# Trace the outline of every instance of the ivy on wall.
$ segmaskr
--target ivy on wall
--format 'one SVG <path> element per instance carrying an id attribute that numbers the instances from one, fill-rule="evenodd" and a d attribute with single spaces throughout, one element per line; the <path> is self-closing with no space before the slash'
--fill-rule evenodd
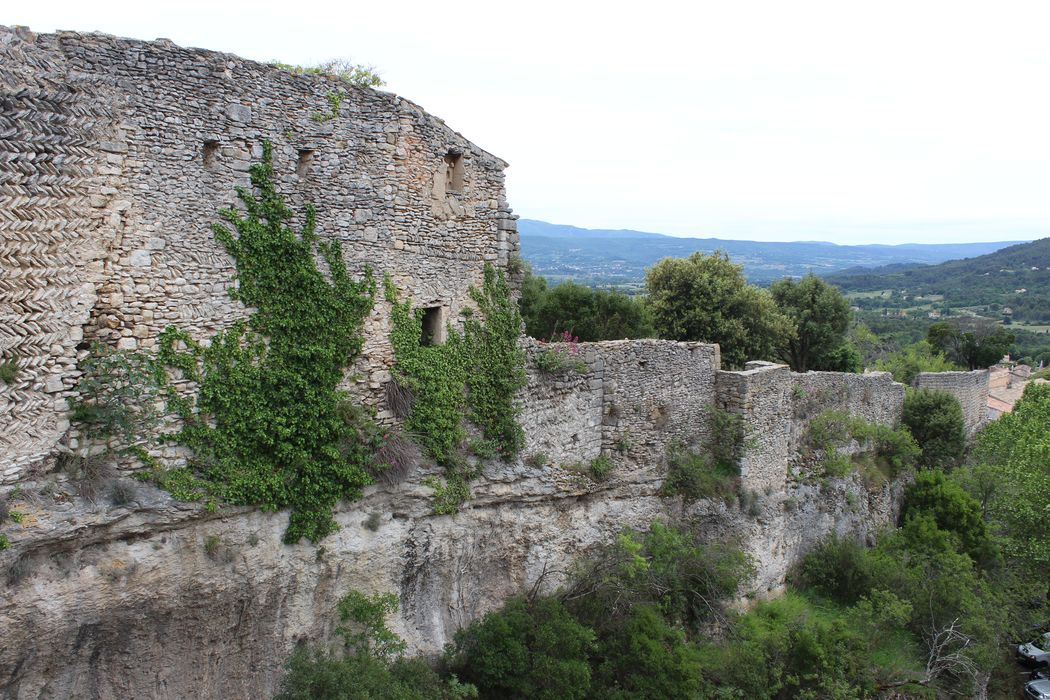
<path id="1" fill-rule="evenodd" d="M 158 482 L 171 488 L 177 497 L 191 499 L 214 498 L 235 504 L 259 505 L 268 510 L 293 509 L 284 541 L 294 543 L 305 537 L 316 543 L 336 528 L 330 511 L 340 498 L 358 498 L 362 487 L 372 482 L 368 469 L 379 444 L 379 434 L 337 388 L 347 368 L 362 350 L 362 322 L 373 306 L 376 288 L 370 271 L 359 282 L 350 278 L 338 241 L 318 242 L 314 207 L 307 205 L 301 232 L 288 225 L 293 215 L 274 186 L 271 143 L 265 142 L 263 160 L 249 169 L 256 195 L 244 187 L 236 190 L 246 213 L 230 208 L 219 212 L 228 225 L 213 224 L 215 235 L 237 264 L 237 285 L 229 290 L 230 297 L 253 309 L 251 317 L 214 336 L 205 347 L 177 328 L 169 327 L 161 336 L 160 362 L 198 384 L 196 395 L 187 399 L 169 391 L 169 405 L 185 422 L 175 439 L 194 450 L 190 468 L 156 473 Z M 317 267 L 315 250 L 328 268 L 327 276 Z"/>
<path id="2" fill-rule="evenodd" d="M 519 453 L 524 443 L 524 434 L 517 419 L 521 408 L 514 402 L 517 391 L 525 385 L 524 353 L 518 345 L 522 318 L 510 296 L 505 274 L 486 263 L 482 288 L 471 287 L 470 294 L 482 318 L 467 313 L 462 336 L 450 329 L 445 344 L 430 345 L 423 342 L 423 309 L 412 310 L 410 300 L 399 301 L 396 289 L 388 276 L 384 282 L 385 295 L 392 305 L 392 343 L 395 355 L 394 380 L 412 394 L 411 410 L 405 419 L 405 428 L 418 436 L 427 454 L 446 467 L 446 484 L 431 483 L 436 491 L 434 510 L 439 514 L 454 513 L 469 496 L 468 481 L 476 475 L 465 462 L 461 449 L 467 434 L 463 421 L 466 416 L 482 434 L 484 441 L 474 441 L 507 460 Z"/>

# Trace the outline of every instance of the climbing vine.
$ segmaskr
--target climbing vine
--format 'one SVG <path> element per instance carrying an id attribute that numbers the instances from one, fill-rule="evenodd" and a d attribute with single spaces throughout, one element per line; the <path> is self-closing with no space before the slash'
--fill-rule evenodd
<path id="1" fill-rule="evenodd" d="M 392 343 L 395 355 L 394 380 L 412 395 L 411 408 L 405 420 L 406 430 L 417 435 L 427 453 L 446 468 L 446 485 L 436 484 L 435 512 L 441 514 L 454 513 L 470 493 L 466 483 L 475 475 L 467 466 L 461 454 L 461 447 L 467 435 L 463 422 L 464 415 L 481 431 L 483 439 L 472 442 L 507 460 L 517 454 L 524 445 L 524 434 L 517 420 L 520 410 L 515 401 L 516 392 L 525 385 L 524 352 L 517 346 L 522 320 L 510 295 L 505 275 L 490 265 L 485 265 L 483 286 L 469 291 L 482 318 L 467 313 L 463 335 L 450 331 L 444 345 L 428 345 L 423 342 L 423 309 L 412 310 L 410 300 L 399 301 L 396 289 L 389 277 L 384 280 L 385 296 L 392 304 Z"/>
<path id="2" fill-rule="evenodd" d="M 184 331 L 170 326 L 161 336 L 159 362 L 197 385 L 197 392 L 188 399 L 169 389 L 169 405 L 184 421 L 176 440 L 194 450 L 189 468 L 165 471 L 154 468 L 154 478 L 180 498 L 218 500 L 273 510 L 290 507 L 292 511 L 284 540 L 292 544 L 304 536 L 316 543 L 336 527 L 330 511 L 340 498 L 358 498 L 362 487 L 372 482 L 368 469 L 382 438 L 358 410 L 347 410 L 348 397 L 337 389 L 345 370 L 360 353 L 363 342 L 361 326 L 375 299 L 375 281 L 369 270 L 359 282 L 350 277 L 338 242 L 317 241 L 315 209 L 308 204 L 300 232 L 288 225 L 293 215 L 274 186 L 271 143 L 265 142 L 263 160 L 249 169 L 255 194 L 244 187 L 236 190 L 246 213 L 230 208 L 219 212 L 226 224 L 213 224 L 215 235 L 237 264 L 236 283 L 228 295 L 254 310 L 251 317 L 214 336 L 208 344 L 198 344 Z M 315 250 L 328 268 L 327 277 L 317 266 Z"/>

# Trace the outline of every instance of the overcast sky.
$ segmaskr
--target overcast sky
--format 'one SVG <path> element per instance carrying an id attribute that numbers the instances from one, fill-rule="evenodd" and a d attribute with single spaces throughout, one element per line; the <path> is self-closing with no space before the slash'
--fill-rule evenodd
<path id="1" fill-rule="evenodd" d="M 523 217 L 593 228 L 626 228 L 703 237 L 893 243 L 1031 239 L 1050 235 L 1050 2 L 886 1 L 662 2 L 467 2 L 442 0 L 385 2 L 251 2 L 127 2 L 42 0 L 6 4 L 0 23 L 29 25 L 34 31 L 95 30 L 142 39 L 169 38 L 178 44 L 231 52 L 245 57 L 309 65 L 336 57 L 376 65 L 392 90 L 418 103 L 484 148 L 510 162 L 506 182 L 512 207 Z"/>

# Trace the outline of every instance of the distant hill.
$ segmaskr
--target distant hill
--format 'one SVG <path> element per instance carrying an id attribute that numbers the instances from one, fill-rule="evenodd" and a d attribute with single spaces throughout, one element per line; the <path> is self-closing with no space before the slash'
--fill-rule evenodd
<path id="1" fill-rule="evenodd" d="M 1009 308 L 1011 319 L 1050 324 L 1050 237 L 1030 242 L 1008 246 L 989 254 L 932 265 L 890 266 L 873 269 L 850 269 L 826 278 L 849 293 L 886 291 L 886 306 L 903 304 L 889 301 L 890 294 L 899 299 L 936 298 L 939 305 L 952 308 L 986 307 L 994 314 L 1001 314 L 1004 307 Z"/>
<path id="2" fill-rule="evenodd" d="M 686 238 L 629 230 L 596 230 L 523 219 L 518 222 L 523 256 L 537 273 L 552 279 L 572 278 L 581 283 L 601 285 L 640 286 L 644 281 L 644 270 L 665 257 L 685 257 L 696 251 L 708 253 L 723 249 L 735 262 L 744 265 L 746 276 L 754 283 L 765 284 L 785 276 L 800 276 L 810 272 L 825 275 L 857 267 L 868 268 L 890 264 L 933 264 L 956 258 L 981 255 L 1009 246 L 1012 242 L 952 244 L 840 245 L 824 242 L 763 242 L 705 238 Z"/>

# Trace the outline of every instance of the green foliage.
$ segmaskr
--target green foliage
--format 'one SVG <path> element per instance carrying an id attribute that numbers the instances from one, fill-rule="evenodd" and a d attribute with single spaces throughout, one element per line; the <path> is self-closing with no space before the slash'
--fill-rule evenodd
<path id="1" fill-rule="evenodd" d="M 548 288 L 545 278 L 534 275 L 527 269 L 523 285 L 520 305 L 528 336 L 543 340 L 566 332 L 584 342 L 647 337 L 651 331 L 645 308 L 639 300 L 617 291 L 598 290 L 569 281 Z"/>
<path id="2" fill-rule="evenodd" d="M 274 61 L 270 61 L 271 65 L 294 74 L 318 74 L 338 78 L 356 87 L 379 87 L 385 84 L 375 67 L 362 64 L 354 64 L 344 59 L 334 59 L 314 66 L 306 67 Z"/>
<path id="3" fill-rule="evenodd" d="M 851 314 L 849 304 L 838 289 L 810 273 L 800 280 L 785 278 L 772 284 L 769 290 L 780 312 L 786 315 L 794 326 L 794 333 L 786 336 L 777 350 L 778 357 L 789 364 L 794 371 L 823 370 L 854 372 L 863 369 L 860 355 L 849 343 L 847 336 Z"/>
<path id="4" fill-rule="evenodd" d="M 905 520 L 919 514 L 931 516 L 939 529 L 954 534 L 958 539 L 959 549 L 970 556 L 977 563 L 986 565 L 994 561 L 996 555 L 981 510 L 980 503 L 964 490 L 957 482 L 950 480 L 940 470 L 925 470 L 917 474 L 915 482 L 906 489 L 903 510 Z"/>
<path id="5" fill-rule="evenodd" d="M 20 372 L 18 362 L 18 356 L 12 356 L 0 363 L 0 381 L 7 385 L 12 385 L 16 380 Z"/>
<path id="6" fill-rule="evenodd" d="M 807 554 L 796 568 L 794 575 L 800 585 L 841 604 L 851 605 L 870 593 L 874 584 L 872 568 L 866 548 L 851 537 L 842 537 L 833 532 L 821 545 Z"/>
<path id="7" fill-rule="evenodd" d="M 513 300 L 504 273 L 487 264 L 483 272 L 484 283 L 480 289 L 471 287 L 469 292 L 484 321 L 472 315 L 464 321 L 464 338 L 469 364 L 468 396 L 469 418 L 482 432 L 485 438 L 496 443 L 498 452 L 508 459 L 518 453 L 524 445 L 524 433 L 517 420 L 521 408 L 515 402 L 516 393 L 526 384 L 524 351 L 518 345 L 522 319 Z"/>
<path id="8" fill-rule="evenodd" d="M 984 482 L 991 485 L 990 489 L 975 493 L 983 502 L 993 530 L 1000 538 L 1005 555 L 1026 579 L 1030 576 L 1036 589 L 1047 591 L 1050 580 L 1050 430 L 1050 385 L 1030 384 L 1012 412 L 1001 417 L 983 430 L 978 439 L 976 456 L 985 474 Z"/>
<path id="9" fill-rule="evenodd" d="M 468 376 L 468 359 L 461 335 L 450 331 L 446 343 L 439 345 L 423 345 L 422 308 L 412 312 L 410 299 L 399 303 L 393 281 L 389 277 L 384 280 L 385 296 L 391 304 L 392 331 L 391 338 L 395 356 L 394 374 L 398 382 L 412 392 L 415 398 L 410 412 L 405 421 L 407 431 L 420 436 L 421 443 L 428 455 L 444 465 L 454 463 L 456 451 L 467 435 L 460 421 L 466 410 L 465 386 Z"/>
<path id="10" fill-rule="evenodd" d="M 741 415 L 713 407 L 707 413 L 707 430 L 701 450 L 695 451 L 677 443 L 670 445 L 668 449 L 668 473 L 662 488 L 663 495 L 682 495 L 688 500 L 719 497 L 727 501 L 737 492 L 739 485 L 740 462 L 751 444 L 746 435 L 746 426 Z"/>
<path id="11" fill-rule="evenodd" d="M 578 338 L 572 336 L 566 331 L 560 336 L 553 336 L 536 355 L 534 361 L 537 368 L 542 372 L 553 375 L 559 375 L 571 373 L 583 374 L 588 371 L 586 363 L 579 357 Z"/>
<path id="12" fill-rule="evenodd" d="M 5 534 L 0 534 L 0 552 L 4 551 L 10 548 L 11 544 L 9 537 Z"/>
<path id="13" fill-rule="evenodd" d="M 952 395 L 944 391 L 908 389 L 903 407 L 902 422 L 909 430 L 921 449 L 920 463 L 925 467 L 949 469 L 960 463 L 966 447 L 965 422 L 960 402 Z"/>
<path id="14" fill-rule="evenodd" d="M 428 700 L 456 700 L 478 697 L 476 687 L 459 682 L 454 675 L 445 681 L 421 659 L 403 659 L 405 642 L 386 627 L 385 617 L 397 610 L 397 597 L 391 593 L 368 596 L 352 590 L 337 604 L 341 623 L 336 631 L 344 640 L 343 654 L 334 655 L 324 650 L 301 647 L 294 652 L 285 666 L 285 675 L 274 700 Z"/>
<path id="15" fill-rule="evenodd" d="M 739 469 L 730 464 L 713 460 L 708 454 L 695 452 L 680 445 L 671 445 L 668 450 L 668 472 L 661 490 L 662 495 L 681 495 L 687 500 L 697 500 L 705 498 L 721 498 L 728 501 L 734 496 L 738 488 L 739 476 Z"/>
<path id="16" fill-rule="evenodd" d="M 581 565 L 566 596 L 577 619 L 599 630 L 612 629 L 626 620 L 635 605 L 649 604 L 655 605 L 670 624 L 696 630 L 703 624 L 724 614 L 726 602 L 752 574 L 751 562 L 743 552 L 731 545 L 702 543 L 693 533 L 655 521 L 646 533 L 622 532 L 613 544 L 601 550 Z"/>
<path id="17" fill-rule="evenodd" d="M 612 460 L 605 456 L 599 456 L 591 461 L 588 466 L 588 470 L 593 480 L 598 481 L 604 480 L 614 467 Z"/>
<path id="18" fill-rule="evenodd" d="M 470 496 L 467 483 L 473 474 L 464 467 L 460 451 L 467 434 L 462 422 L 464 414 L 480 429 L 484 438 L 503 459 L 510 459 L 520 451 L 524 443 L 524 434 L 517 420 L 521 408 L 514 402 L 517 391 L 525 384 L 524 353 L 517 345 L 521 319 L 511 298 L 504 273 L 486 264 L 482 288 L 470 288 L 470 294 L 483 318 L 467 317 L 462 337 L 450 328 L 446 342 L 438 346 L 423 343 L 422 310 L 412 311 L 410 299 L 399 303 L 396 289 L 389 277 L 384 280 L 385 295 L 392 306 L 392 343 L 395 355 L 394 375 L 397 382 L 411 392 L 414 398 L 404 427 L 418 437 L 427 454 L 446 467 L 446 484 L 432 483 L 436 490 L 434 512 L 438 514 L 457 513 L 460 504 Z"/>
<path id="19" fill-rule="evenodd" d="M 385 622 L 387 615 L 397 612 L 398 604 L 397 596 L 392 593 L 378 593 L 368 597 L 357 590 L 352 590 L 339 601 L 337 608 L 341 624 L 336 631 L 343 639 L 347 650 L 358 656 L 371 656 L 379 659 L 390 660 L 403 655 L 407 644 L 397 634 L 388 629 Z"/>
<path id="20" fill-rule="evenodd" d="M 231 208 L 219 212 L 231 227 L 214 224 L 214 234 L 237 264 L 237 286 L 229 289 L 230 297 L 255 310 L 251 317 L 214 336 L 206 347 L 193 341 L 185 332 L 171 327 L 162 334 L 159 361 L 198 383 L 198 394 L 189 400 L 169 391 L 169 403 L 185 421 L 177 439 L 194 450 L 192 469 L 157 474 L 158 481 L 178 489 L 180 496 L 217 499 L 237 504 L 293 509 L 284 541 L 294 543 L 304 536 L 316 543 L 336 528 L 330 512 L 339 498 L 356 498 L 371 480 L 367 468 L 379 444 L 375 430 L 346 418 L 360 414 L 345 409 L 347 398 L 337 389 L 346 369 L 362 350 L 361 324 L 373 305 L 375 283 L 369 271 L 360 282 L 351 279 L 338 242 L 318 242 L 314 209 L 307 205 L 302 229 L 298 234 L 288 225 L 292 215 L 273 183 L 272 146 L 266 141 L 263 161 L 250 167 L 251 182 L 258 194 L 238 187 L 246 215 Z M 327 277 L 316 267 L 315 250 L 329 268 Z"/>
<path id="21" fill-rule="evenodd" d="M 345 93 L 341 91 L 332 91 L 325 96 L 329 104 L 329 112 L 316 112 L 311 115 L 311 119 L 316 122 L 321 123 L 333 120 L 339 116 L 341 105 L 345 97 Z"/>
<path id="22" fill-rule="evenodd" d="M 931 346 L 942 352 L 954 362 L 971 370 L 988 367 L 998 362 L 1009 350 L 1015 339 L 1015 335 L 989 319 L 967 319 L 935 323 L 928 328 L 927 339 Z"/>
<path id="23" fill-rule="evenodd" d="M 641 604 L 632 608 L 621 627 L 600 637 L 596 652 L 596 658 L 591 697 L 621 700 L 673 700 L 696 697 L 700 694 L 702 680 L 700 654 L 694 645 L 688 643 L 683 631 L 668 624 L 657 607 L 651 604 Z"/>
<path id="24" fill-rule="evenodd" d="M 88 356 L 79 363 L 81 375 L 76 388 L 77 396 L 71 403 L 71 420 L 81 426 L 85 439 L 105 443 L 117 438 L 125 446 L 148 435 L 159 421 L 158 403 L 160 395 L 157 361 L 142 353 L 118 350 L 96 342 L 91 346 Z"/>
<path id="25" fill-rule="evenodd" d="M 445 656 L 447 666 L 460 677 L 476 686 L 483 697 L 515 699 L 564 700 L 587 697 L 591 683 L 591 671 L 589 660 L 595 641 L 594 632 L 576 621 L 562 603 L 554 598 L 544 598 L 534 601 L 517 598 L 509 601 L 501 611 L 487 614 L 484 618 L 457 632 Z"/>
<path id="26" fill-rule="evenodd" d="M 450 515 L 458 513 L 461 505 L 470 498 L 470 491 L 466 481 L 466 477 L 454 472 L 449 472 L 444 483 L 433 477 L 426 479 L 423 484 L 435 490 L 432 507 L 434 515 Z"/>
<path id="27" fill-rule="evenodd" d="M 722 644 L 702 645 L 704 675 L 719 697 L 736 697 L 754 699 L 834 698 L 843 699 L 872 697 L 877 685 L 868 642 L 846 619 L 819 615 L 800 597 L 789 594 L 779 599 L 760 603 L 748 614 L 739 619 L 729 640 Z"/>
<path id="28" fill-rule="evenodd" d="M 647 305 L 651 315 L 653 327 L 659 337 L 674 340 L 696 340 L 720 343 L 722 361 L 729 367 L 741 367 L 748 360 L 773 358 L 775 346 L 793 334 L 791 321 L 778 311 L 769 293 L 746 283 L 741 266 L 732 263 L 724 253 L 716 253 L 709 256 L 696 252 L 686 259 L 666 258 L 647 270 L 646 281 L 648 293 Z"/>
<path id="29" fill-rule="evenodd" d="M 952 371 L 962 369 L 947 359 L 943 353 L 938 351 L 926 340 L 916 343 L 909 344 L 901 350 L 878 360 L 875 365 L 878 370 L 891 372 L 896 381 L 910 385 L 919 373 Z"/>
<path id="30" fill-rule="evenodd" d="M 825 475 L 835 477 L 844 476 L 859 465 L 869 478 L 873 476 L 872 471 L 877 470 L 885 479 L 892 479 L 901 473 L 914 467 L 920 454 L 920 448 L 907 430 L 868 422 L 861 418 L 851 416 L 844 411 L 828 410 L 817 415 L 808 424 L 804 440 L 808 451 L 819 458 Z M 857 441 L 864 451 L 851 457 L 840 452 L 840 448 L 846 447 L 853 440 Z"/>

